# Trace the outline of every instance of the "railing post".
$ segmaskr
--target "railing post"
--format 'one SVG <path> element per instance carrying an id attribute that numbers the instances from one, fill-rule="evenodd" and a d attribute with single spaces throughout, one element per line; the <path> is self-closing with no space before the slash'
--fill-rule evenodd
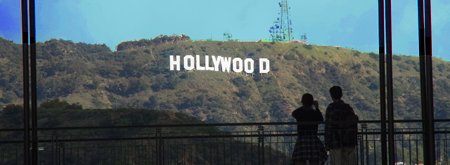
<path id="1" fill-rule="evenodd" d="M 54 131 L 51 137 L 52 140 L 51 141 L 51 165 L 54 165 L 55 163 L 56 156 L 54 155 L 56 155 L 57 139 L 58 138 L 56 134 L 55 135 Z"/>
<path id="2" fill-rule="evenodd" d="M 61 165 L 61 150 L 62 146 L 61 148 L 62 145 L 58 142 L 56 142 L 55 151 L 55 158 L 56 156 L 55 163 L 57 165 Z"/>
<path id="3" fill-rule="evenodd" d="M 363 133 L 364 131 L 363 137 L 364 135 L 365 149 L 364 147 L 365 151 L 365 164 L 369 164 L 369 148 L 370 150 L 368 135 L 368 130 L 367 123 L 363 123 L 362 125 Z"/>
<path id="4" fill-rule="evenodd" d="M 60 144 L 58 139 L 59 139 L 58 135 L 56 134 L 57 135 L 52 135 L 54 136 L 52 150 L 53 150 L 52 157 L 53 157 L 52 160 L 52 165 L 59 165 L 61 164 L 60 153 Z"/>
<path id="5" fill-rule="evenodd" d="M 364 139 L 363 134 L 359 134 L 358 137 L 359 144 L 357 148 L 358 149 L 359 147 L 359 151 L 357 159 L 359 159 L 359 164 L 362 165 L 364 164 L 364 152 L 365 148 L 364 144 Z M 361 133 L 364 133 L 364 129 L 365 129 L 363 125 L 361 125 Z"/>
<path id="6" fill-rule="evenodd" d="M 164 164 L 163 161 L 163 150 L 162 137 L 161 132 L 162 132 L 160 127 L 159 127 L 157 128 L 156 129 L 156 147 L 158 156 L 157 159 L 157 163 L 158 165 L 162 165 Z"/>
<path id="7" fill-rule="evenodd" d="M 443 148 L 444 157 L 443 158 L 445 162 L 448 162 L 448 147 L 447 143 L 448 145 L 448 140 L 447 133 L 444 133 L 444 137 L 443 142 L 444 143 Z M 444 131 L 446 132 L 449 130 L 446 128 L 444 128 Z"/>
<path id="8" fill-rule="evenodd" d="M 61 164 L 64 165 L 65 163 L 65 144 L 63 143 L 61 143 L 61 151 L 62 149 L 61 156 Z"/>
<path id="9" fill-rule="evenodd" d="M 260 165 L 264 165 L 265 161 L 264 150 L 264 127 L 261 125 L 259 125 L 258 128 L 258 157 L 259 163 Z"/>

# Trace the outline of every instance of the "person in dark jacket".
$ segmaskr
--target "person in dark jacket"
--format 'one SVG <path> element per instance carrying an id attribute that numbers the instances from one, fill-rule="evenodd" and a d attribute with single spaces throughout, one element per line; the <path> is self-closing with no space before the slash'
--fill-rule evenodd
<path id="1" fill-rule="evenodd" d="M 354 112 L 353 108 L 348 104 L 341 100 L 342 96 L 342 89 L 338 86 L 333 86 L 330 90 L 330 94 L 333 102 L 329 104 L 326 110 L 325 135 L 325 144 L 326 148 L 329 152 L 330 160 L 330 164 L 335 165 L 356 165 L 357 163 L 356 151 L 357 139 L 357 128 L 358 116 Z"/>
<path id="2" fill-rule="evenodd" d="M 319 122 L 323 122 L 323 117 L 321 112 L 319 111 L 318 102 L 314 100 L 313 96 L 307 93 L 302 96 L 302 102 L 303 106 L 293 111 L 292 116 L 296 119 L 298 124 L 297 129 L 298 135 L 292 157 L 292 161 L 294 165 L 320 165 L 324 163 L 327 158 L 327 154 L 325 148 L 323 144 L 317 136 L 318 126 Z"/>

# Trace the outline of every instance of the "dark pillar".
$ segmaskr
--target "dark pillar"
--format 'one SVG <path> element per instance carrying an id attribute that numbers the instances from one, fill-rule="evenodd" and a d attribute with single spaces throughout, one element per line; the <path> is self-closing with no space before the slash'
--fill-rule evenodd
<path id="1" fill-rule="evenodd" d="M 29 126 L 29 122 L 30 118 L 29 113 L 29 71 L 28 38 L 28 5 L 27 0 L 22 0 L 21 2 L 21 6 L 22 32 L 22 57 L 23 85 L 23 112 L 24 110 L 23 116 L 24 138 L 24 152 L 24 158 L 23 156 L 24 161 L 24 165 L 29 165 L 30 152 L 30 148 L 29 141 L 30 143 Z"/>
<path id="2" fill-rule="evenodd" d="M 385 71 L 385 26 L 384 21 L 385 23 L 384 12 L 384 0 L 379 0 L 378 3 L 378 20 L 379 30 L 378 28 L 379 34 L 379 72 L 380 80 L 379 78 L 380 90 L 380 109 L 381 131 L 381 138 L 382 164 L 385 165 L 387 164 L 387 152 L 386 131 L 386 93 L 385 76 L 386 78 Z"/>
<path id="3" fill-rule="evenodd" d="M 422 116 L 422 118 L 424 129 L 424 154 L 425 164 L 436 164 L 435 159 L 436 161 L 435 154 L 434 131 L 434 120 L 433 85 L 433 60 L 432 55 L 433 49 L 432 44 L 431 10 L 431 0 L 425 0 L 425 8 L 424 12 L 425 16 L 425 59 L 426 93 L 426 109 L 425 116 Z"/>
<path id="4" fill-rule="evenodd" d="M 31 153 L 32 161 L 32 165 L 37 165 L 38 163 L 38 150 L 37 117 L 37 93 L 36 85 L 37 87 L 36 74 L 36 41 L 35 20 L 35 0 L 29 0 L 30 28 L 30 60 L 31 88 L 31 123 L 32 131 L 31 135 L 32 139 L 32 155 Z"/>
<path id="5" fill-rule="evenodd" d="M 389 137 L 388 135 L 389 157 L 389 164 L 395 164 L 395 156 L 394 129 L 393 96 L 393 76 L 392 65 L 393 61 L 392 54 L 392 25 L 391 0 L 386 0 L 385 16 L 386 16 L 386 64 L 387 86 L 387 100 L 388 122 L 388 131 Z"/>

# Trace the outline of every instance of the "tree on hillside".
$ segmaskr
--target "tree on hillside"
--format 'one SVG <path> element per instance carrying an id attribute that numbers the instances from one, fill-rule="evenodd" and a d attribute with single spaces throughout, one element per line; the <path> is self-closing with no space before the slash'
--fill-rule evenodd
<path id="1" fill-rule="evenodd" d="M 42 103 L 43 104 L 40 104 L 39 108 L 45 110 L 81 110 L 83 106 L 77 103 L 71 104 L 66 101 L 57 99 L 53 99 Z"/>
<path id="2" fill-rule="evenodd" d="M 11 104 L 7 105 L 2 109 L 4 113 L 5 112 L 20 111 L 24 110 L 23 109 L 23 106 L 14 104 Z"/>

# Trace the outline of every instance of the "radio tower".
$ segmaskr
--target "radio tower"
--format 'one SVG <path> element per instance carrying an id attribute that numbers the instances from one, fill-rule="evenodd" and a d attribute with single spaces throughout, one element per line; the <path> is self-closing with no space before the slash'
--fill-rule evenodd
<path id="1" fill-rule="evenodd" d="M 290 18 L 289 12 L 290 8 L 288 4 L 287 0 L 281 0 L 281 2 L 279 2 L 280 10 L 279 15 L 274 23 L 274 25 L 269 29 L 272 39 L 273 42 L 279 42 L 290 41 L 294 39 L 292 35 L 293 33 L 292 26 L 292 22 Z"/>

